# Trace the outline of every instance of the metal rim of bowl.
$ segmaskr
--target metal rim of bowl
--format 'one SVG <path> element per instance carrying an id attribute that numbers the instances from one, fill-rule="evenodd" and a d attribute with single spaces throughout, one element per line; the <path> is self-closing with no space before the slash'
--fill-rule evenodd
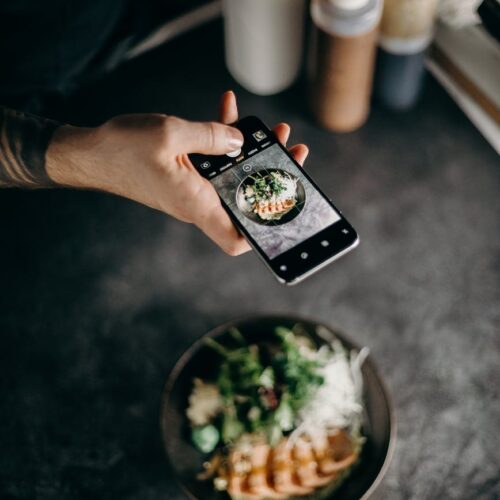
<path id="1" fill-rule="evenodd" d="M 176 482 L 184 493 L 192 500 L 199 500 L 185 486 L 176 472 L 169 454 L 166 439 L 166 433 L 163 416 L 169 403 L 173 386 L 182 370 L 186 365 L 192 355 L 206 337 L 213 337 L 223 333 L 236 324 L 252 321 L 276 319 L 285 317 L 298 323 L 304 322 L 323 327 L 343 341 L 345 340 L 356 349 L 360 349 L 358 345 L 342 332 L 311 318 L 294 314 L 278 313 L 272 313 L 255 316 L 247 315 L 233 319 L 211 329 L 197 338 L 182 354 L 175 363 L 169 374 L 162 392 L 159 417 L 162 436 L 162 442 L 168 465 L 173 474 Z M 383 463 L 373 482 L 359 500 L 368 500 L 380 485 L 390 466 L 396 446 L 397 436 L 397 421 L 392 398 L 387 386 L 370 354 L 364 362 L 369 362 L 372 370 L 381 388 L 388 411 L 390 429 L 387 450 Z"/>

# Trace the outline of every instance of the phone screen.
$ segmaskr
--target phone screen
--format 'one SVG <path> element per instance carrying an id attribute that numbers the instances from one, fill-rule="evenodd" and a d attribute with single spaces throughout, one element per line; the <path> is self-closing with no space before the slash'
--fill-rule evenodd
<path id="1" fill-rule="evenodd" d="M 339 215 L 304 175 L 277 143 L 263 130 L 258 130 L 252 134 L 254 145 L 242 159 L 228 162 L 228 168 L 210 179 L 219 195 L 234 215 L 269 259 L 273 259 L 313 236 L 340 219 Z"/>
<path id="2" fill-rule="evenodd" d="M 235 124 L 244 134 L 244 144 L 241 151 L 219 156 L 210 156 L 195 154 L 190 155 L 190 159 L 199 172 L 212 183 L 231 216 L 280 281 L 294 283 L 356 246 L 358 240 L 356 232 L 328 199 L 321 192 L 310 178 L 298 165 L 269 129 L 257 117 L 247 117 Z"/>

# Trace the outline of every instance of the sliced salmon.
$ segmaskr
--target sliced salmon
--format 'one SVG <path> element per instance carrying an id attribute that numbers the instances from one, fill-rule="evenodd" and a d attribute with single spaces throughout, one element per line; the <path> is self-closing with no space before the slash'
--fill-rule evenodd
<path id="1" fill-rule="evenodd" d="M 266 444 L 255 444 L 252 449 L 252 453 L 250 457 L 251 463 L 251 471 L 248 478 L 247 487 L 247 491 L 252 494 L 262 497 L 275 498 L 283 498 L 285 497 L 277 492 L 270 481 L 271 477 L 268 468 L 271 448 Z"/>
<path id="2" fill-rule="evenodd" d="M 298 475 L 296 471 L 292 456 L 292 447 L 288 445 L 288 440 L 282 440 L 272 452 L 272 458 L 271 467 L 273 478 L 274 487 L 277 492 L 287 495 L 299 496 L 309 494 L 315 489 L 302 486 L 299 481 Z"/>
<path id="3" fill-rule="evenodd" d="M 338 430 L 328 436 L 328 439 L 330 451 L 331 465 L 330 469 L 339 471 L 352 465 L 357 460 L 357 455 L 354 450 L 352 440 L 346 431 L 342 430 Z"/>
<path id="4" fill-rule="evenodd" d="M 288 438 L 282 439 L 274 449 L 262 442 L 256 442 L 247 451 L 233 450 L 229 455 L 226 468 L 219 470 L 219 475 L 227 478 L 228 483 L 227 492 L 233 496 L 237 496 L 241 499 L 256 500 L 264 498 L 275 499 L 284 499 L 291 496 L 298 497 L 310 494 L 316 489 L 325 486 L 337 477 L 340 471 L 352 465 L 357 458 L 351 439 L 347 432 L 340 430 L 326 435 L 318 435 L 313 438 L 301 437 L 292 443 Z"/>
<path id="5" fill-rule="evenodd" d="M 312 436 L 311 442 L 315 459 L 318 465 L 318 471 L 319 475 L 329 477 L 331 481 L 336 477 L 338 469 L 331 455 L 329 442 L 325 434 Z"/>
<path id="6" fill-rule="evenodd" d="M 239 450 L 235 449 L 230 453 L 228 463 L 228 474 L 227 479 L 228 483 L 227 490 L 229 494 L 239 495 L 243 494 L 247 489 L 247 477 L 251 467 L 248 457 Z"/>
<path id="7" fill-rule="evenodd" d="M 310 441 L 301 438 L 297 440 L 293 449 L 293 456 L 298 477 L 301 485 L 307 487 L 317 488 L 325 485 L 331 481 L 331 477 L 322 477 L 318 469 L 318 465 L 316 461 Z"/>
<path id="8" fill-rule="evenodd" d="M 263 217 L 269 215 L 274 215 L 288 210 L 294 206 L 296 202 L 294 199 L 288 199 L 284 200 L 280 200 L 275 202 L 264 202 L 262 201 L 254 205 L 254 212 Z"/>

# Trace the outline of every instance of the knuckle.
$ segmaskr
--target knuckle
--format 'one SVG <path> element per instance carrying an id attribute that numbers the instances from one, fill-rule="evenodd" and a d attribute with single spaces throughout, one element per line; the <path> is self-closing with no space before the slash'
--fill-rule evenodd
<path id="1" fill-rule="evenodd" d="M 229 255 L 230 256 L 235 257 L 241 254 L 241 245 L 239 241 L 238 240 L 234 240 L 227 244 L 225 250 L 224 248 L 225 253 Z"/>
<path id="2" fill-rule="evenodd" d="M 186 213 L 188 213 L 191 220 L 197 224 L 200 228 L 204 228 L 207 224 L 206 205 L 204 202 L 204 187 L 203 183 L 197 181 L 197 178 L 190 178 L 180 183 L 175 187 L 178 194 L 179 207 Z"/>
<path id="3" fill-rule="evenodd" d="M 209 121 L 207 129 L 207 148 L 211 150 L 215 148 L 216 144 L 216 128 L 214 123 Z"/>
<path id="4" fill-rule="evenodd" d="M 161 144 L 166 150 L 170 151 L 174 148 L 177 141 L 177 132 L 179 128 L 180 119 L 172 116 L 168 116 L 164 115 L 161 119 L 159 129 Z"/>
<path id="5" fill-rule="evenodd" d="M 165 164 L 175 151 L 175 144 L 177 140 L 176 125 L 177 119 L 173 117 L 164 115 L 155 115 L 155 119 L 150 130 L 152 132 L 150 136 L 152 147 L 150 151 L 152 162 L 158 165 L 160 171 L 164 168 Z"/>
<path id="6" fill-rule="evenodd" d="M 184 193 L 187 199 L 192 202 L 198 198 L 199 198 L 203 188 L 203 184 L 198 182 L 195 182 L 194 179 L 186 183 L 184 187 Z"/>
<path id="7" fill-rule="evenodd" d="M 234 257 L 236 257 L 236 254 L 234 248 L 230 247 L 231 246 L 226 246 L 226 248 L 223 248 L 224 252 L 229 256 Z"/>

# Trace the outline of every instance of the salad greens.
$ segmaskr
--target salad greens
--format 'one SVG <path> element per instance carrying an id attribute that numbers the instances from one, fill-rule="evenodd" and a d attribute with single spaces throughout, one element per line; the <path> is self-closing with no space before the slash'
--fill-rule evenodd
<path id="1" fill-rule="evenodd" d="M 254 181 L 253 186 L 254 201 L 258 202 L 261 200 L 269 200 L 274 196 L 279 196 L 286 189 L 286 185 L 284 184 L 282 175 L 278 172 L 271 172 L 270 174 L 264 175 L 258 173 L 250 177 Z"/>
<path id="2" fill-rule="evenodd" d="M 232 328 L 229 332 L 236 346 L 229 348 L 210 338 L 205 342 L 223 357 L 214 382 L 218 390 L 222 401 L 220 410 L 205 426 L 195 426 L 192 431 L 192 441 L 203 453 L 210 453 L 220 442 L 226 446 L 233 443 L 246 433 L 257 433 L 263 435 L 271 445 L 275 444 L 287 433 L 293 429 L 298 412 L 307 402 L 317 388 L 323 384 L 323 379 L 319 372 L 321 365 L 317 358 L 308 355 L 311 351 L 304 343 L 304 337 L 299 337 L 289 328 L 277 327 L 273 338 L 268 342 L 258 344 L 249 344 L 238 330 Z"/>

